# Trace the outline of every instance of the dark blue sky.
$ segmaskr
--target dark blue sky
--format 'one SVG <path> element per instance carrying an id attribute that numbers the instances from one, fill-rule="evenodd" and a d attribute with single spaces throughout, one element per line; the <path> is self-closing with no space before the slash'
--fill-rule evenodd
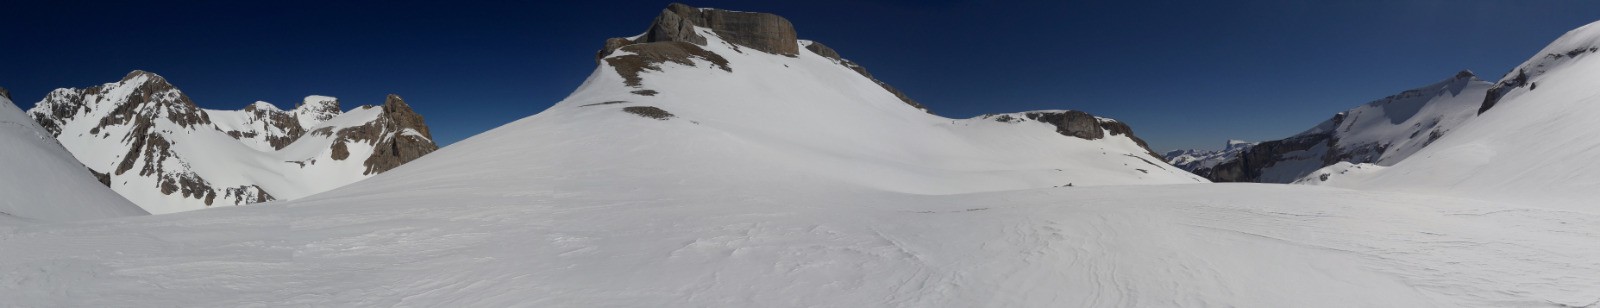
<path id="1" fill-rule="evenodd" d="M 1220 147 L 1224 139 L 1277 139 L 1303 130 L 1345 109 L 1469 69 L 1492 81 L 1566 31 L 1600 18 L 1600 1 L 1429 1 L 1050 1 L 1007 3 L 990 1 L 684 1 L 689 5 L 776 13 L 793 20 L 801 37 L 825 42 L 942 115 L 959 118 L 988 113 L 1042 109 L 1078 109 L 1127 121 L 1158 150 Z M 161 73 L 206 108 L 236 109 L 260 99 L 288 108 L 310 93 L 340 97 L 347 107 L 381 103 L 384 93 L 399 93 L 425 116 L 440 143 L 450 143 L 540 111 L 566 96 L 594 69 L 593 54 L 605 38 L 640 34 L 667 1 L 577 1 L 569 3 L 502 1 L 475 4 L 392 1 L 365 3 L 284 2 L 241 4 L 233 1 L 115 4 L 63 1 L 27 1 L 9 4 L 0 26 L 0 82 L 25 109 L 56 87 L 83 87 L 114 81 L 135 68 Z"/>

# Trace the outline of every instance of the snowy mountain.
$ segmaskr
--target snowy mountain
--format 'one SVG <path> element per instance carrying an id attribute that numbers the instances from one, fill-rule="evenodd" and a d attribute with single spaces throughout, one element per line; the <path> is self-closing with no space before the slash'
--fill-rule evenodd
<path id="1" fill-rule="evenodd" d="M 1305 185 L 1113 185 L 1204 181 L 1153 160 L 1121 122 L 1072 111 L 1018 112 L 956 120 L 930 115 L 849 64 L 805 48 L 780 16 L 672 5 L 660 15 L 645 35 L 609 41 L 596 70 L 573 94 L 549 109 L 455 144 L 370 179 L 304 198 L 253 206 L 0 231 L 0 306 L 86 306 L 773 307 L 1588 307 L 1600 299 L 1600 214 L 1410 192 L 1364 191 Z M 1510 98 L 1484 116 L 1523 104 Z"/>
<path id="2" fill-rule="evenodd" d="M 1221 163 L 1236 157 L 1242 152 L 1258 143 L 1236 140 L 1228 140 L 1224 147 L 1219 150 L 1206 150 L 1194 149 L 1169 151 L 1163 157 L 1168 163 L 1183 170 L 1192 171 L 1204 168 L 1211 168 Z"/>
<path id="3" fill-rule="evenodd" d="M 391 95 L 382 106 L 364 106 L 342 113 L 336 98 L 313 95 L 295 109 L 286 111 L 260 101 L 237 111 L 203 110 L 162 76 L 136 70 L 119 81 L 82 89 L 56 89 L 27 112 L 79 160 L 108 182 L 112 189 L 151 213 L 168 213 L 224 205 L 237 205 L 302 197 L 361 180 L 409 161 L 436 149 L 421 118 L 397 96 Z"/>
<path id="4" fill-rule="evenodd" d="M 646 132 L 662 136 L 716 136 L 746 147 L 708 146 L 720 153 L 766 157 L 774 167 L 894 191 L 935 194 L 1073 185 L 1196 183 L 1204 180 L 1160 162 L 1123 123 L 1074 111 L 1041 111 L 958 119 L 938 117 L 819 42 L 799 40 L 788 21 L 775 15 L 700 9 L 674 4 L 660 14 L 643 35 L 608 40 L 599 54 L 600 66 L 574 94 L 539 115 L 506 126 L 537 125 L 523 130 L 571 131 L 607 141 Z M 613 149 L 595 149 L 587 152 L 629 153 Z"/>
<path id="5" fill-rule="evenodd" d="M 143 215 L 149 214 L 113 192 L 94 178 L 92 174 L 43 129 L 31 119 L 10 100 L 9 92 L 0 87 L 0 226 L 11 220 L 64 221 Z"/>
<path id="6" fill-rule="evenodd" d="M 1341 162 L 1374 164 L 1383 166 L 1392 165 L 1411 156 L 1418 151 L 1451 132 L 1474 116 L 1492 84 L 1477 78 L 1471 71 L 1462 71 L 1451 77 L 1436 83 L 1402 92 L 1340 113 L 1306 131 L 1284 139 L 1261 142 L 1210 166 L 1203 166 L 1192 171 L 1213 181 L 1230 182 L 1290 183 L 1309 175 L 1321 168 Z"/>
<path id="7" fill-rule="evenodd" d="M 1368 166 L 1324 170 L 1317 173 L 1313 182 L 1346 187 L 1424 192 L 1468 196 L 1501 201 L 1513 200 L 1520 201 L 1536 200 L 1542 205 L 1573 210 L 1596 211 L 1595 192 L 1600 190 L 1600 164 L 1594 164 L 1594 157 L 1600 157 L 1600 138 L 1593 137 L 1600 126 L 1594 119 L 1600 116 L 1600 69 L 1600 21 L 1566 33 L 1502 78 L 1472 110 L 1482 113 L 1414 154 L 1411 158 L 1388 167 Z"/>

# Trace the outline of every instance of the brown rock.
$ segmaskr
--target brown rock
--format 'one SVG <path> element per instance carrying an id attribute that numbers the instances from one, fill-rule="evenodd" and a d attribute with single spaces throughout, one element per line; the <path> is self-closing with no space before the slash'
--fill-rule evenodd
<path id="1" fill-rule="evenodd" d="M 1063 135 L 1089 140 L 1095 140 L 1104 138 L 1104 132 L 1101 130 L 1099 120 L 1094 116 L 1082 111 L 1066 111 L 1064 112 L 1033 112 L 1025 113 L 1025 116 L 1033 120 L 1050 124 L 1055 126 L 1057 132 Z"/>
<path id="2" fill-rule="evenodd" d="M 1104 120 L 1085 112 L 1068 110 L 1070 111 L 1046 111 L 1026 112 L 1021 115 L 1029 120 L 1041 122 L 1055 126 L 1057 134 L 1088 140 L 1096 140 L 1108 137 L 1107 132 L 1112 136 L 1125 136 L 1141 147 L 1151 157 L 1160 160 L 1162 156 L 1150 149 L 1145 141 L 1135 135 L 1131 127 L 1123 122 L 1112 120 Z M 1024 120 L 1005 114 L 1000 115 L 984 115 L 983 118 L 990 118 L 1003 123 L 1016 123 Z M 1152 163 L 1145 158 L 1135 156 L 1148 163 L 1159 168 L 1165 169 L 1161 165 Z"/>
<path id="3" fill-rule="evenodd" d="M 631 113 L 643 117 L 661 120 L 666 120 L 676 116 L 658 107 L 648 106 L 633 106 L 623 108 L 623 112 Z"/>
<path id="4" fill-rule="evenodd" d="M 714 9 L 701 9 L 673 2 L 657 16 L 645 33 L 636 40 L 631 41 L 623 38 L 615 38 L 608 40 L 602 50 L 597 53 L 597 60 L 602 59 L 621 47 L 634 44 L 662 42 L 683 42 L 703 46 L 707 43 L 707 39 L 694 32 L 694 27 L 703 27 L 714 31 L 721 39 L 735 45 L 736 49 L 741 46 L 768 53 L 796 57 L 799 49 L 796 33 L 791 23 L 782 17 L 768 13 L 738 12 Z"/>
<path id="5" fill-rule="evenodd" d="M 695 65 L 691 58 L 697 58 L 710 62 L 715 66 L 726 71 L 732 72 L 727 60 L 721 56 L 706 50 L 696 45 L 682 42 L 658 42 L 652 43 L 627 45 L 620 49 L 633 53 L 627 55 L 605 58 L 606 62 L 610 64 L 625 80 L 626 84 L 633 87 L 640 87 L 642 80 L 641 73 L 645 70 L 661 71 L 660 63 L 670 62 L 683 65 Z"/>
<path id="6" fill-rule="evenodd" d="M 366 167 L 365 174 L 375 174 L 387 171 L 437 150 L 438 146 L 431 140 L 431 133 L 425 124 L 422 116 L 418 114 L 397 95 L 389 94 L 383 107 L 383 114 L 380 119 L 364 126 L 344 129 L 339 132 L 341 138 L 347 137 L 357 140 L 375 140 L 374 153 L 363 162 Z M 417 132 L 421 137 L 405 133 L 408 129 Z M 387 133 L 387 136 L 376 136 L 381 133 Z"/>
<path id="7" fill-rule="evenodd" d="M 11 96 L 9 92 L 6 88 L 2 87 L 0 87 L 0 97 L 3 97 L 9 100 L 11 99 Z"/>

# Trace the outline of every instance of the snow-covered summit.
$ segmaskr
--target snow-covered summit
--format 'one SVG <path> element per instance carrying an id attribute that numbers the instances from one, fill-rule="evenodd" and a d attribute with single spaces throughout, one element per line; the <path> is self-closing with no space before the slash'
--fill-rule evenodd
<path id="1" fill-rule="evenodd" d="M 793 27 L 776 15 L 699 9 L 675 4 L 662 12 L 642 36 L 609 39 L 599 53 L 600 66 L 573 95 L 540 114 L 483 135 L 524 134 L 530 131 L 581 132 L 601 140 L 630 140 L 641 134 L 655 138 L 628 144 L 628 149 L 605 149 L 601 145 L 585 146 L 581 152 L 628 153 L 635 147 L 674 148 L 669 136 L 717 136 L 730 139 L 704 150 L 730 155 L 764 157 L 764 163 L 791 168 L 790 172 L 897 191 L 934 194 L 1072 185 L 1187 183 L 1204 182 L 1196 176 L 1163 163 L 1140 143 L 1126 124 L 1081 113 L 1036 113 L 1038 121 L 999 121 L 990 118 L 950 119 L 927 113 L 830 49 L 812 48 L 820 44 L 792 39 Z M 580 139 L 576 134 L 559 139 Z M 789 39 L 787 45 L 772 38 Z"/>
<path id="2" fill-rule="evenodd" d="M 295 109 L 285 111 L 267 102 L 255 102 L 239 110 L 203 110 L 167 79 L 151 72 L 135 71 L 116 82 L 80 89 L 56 89 L 27 112 L 90 169 L 105 176 L 113 189 L 151 213 L 164 213 L 203 208 L 215 205 L 236 205 L 302 197 L 360 180 L 436 149 L 430 140 L 406 134 L 406 130 L 427 132 L 419 117 L 407 107 L 392 112 L 376 106 L 345 113 L 332 97 L 313 96 Z"/>

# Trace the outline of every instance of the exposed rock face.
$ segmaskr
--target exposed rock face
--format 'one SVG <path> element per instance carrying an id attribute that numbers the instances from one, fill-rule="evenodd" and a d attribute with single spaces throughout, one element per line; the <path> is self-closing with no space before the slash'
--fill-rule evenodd
<path id="1" fill-rule="evenodd" d="M 624 78 L 627 85 L 635 87 L 641 86 L 642 79 L 639 74 L 646 70 L 661 71 L 659 64 L 668 62 L 691 66 L 695 64 L 691 58 L 696 58 L 710 62 L 714 66 L 725 71 L 731 71 L 727 60 L 721 56 L 706 50 L 696 45 L 683 42 L 660 42 L 645 44 L 636 44 L 624 46 L 619 49 L 632 53 L 627 55 L 605 58 L 605 61 L 613 67 Z"/>
<path id="2" fill-rule="evenodd" d="M 777 15 L 766 13 L 738 12 L 713 9 L 700 9 L 677 3 L 672 3 L 662 11 L 643 35 L 634 40 L 622 38 L 614 38 L 607 41 L 604 48 L 598 54 L 597 59 L 603 58 L 624 45 L 663 42 L 684 42 L 702 46 L 707 43 L 706 39 L 694 31 L 696 27 L 708 28 L 724 40 L 730 43 L 768 53 L 793 57 L 798 55 L 798 39 L 791 22 Z"/>
<path id="3" fill-rule="evenodd" d="M 375 123 L 388 133 L 385 139 L 378 141 L 374 146 L 374 153 L 365 160 L 366 174 L 376 174 L 384 172 L 421 157 L 438 149 L 437 145 L 431 141 L 431 133 L 423 121 L 423 117 L 417 113 L 397 95 L 389 94 L 383 107 L 383 115 L 379 121 L 375 121 L 361 128 L 369 127 Z"/>
<path id="4" fill-rule="evenodd" d="M 1219 150 L 1194 150 L 1196 149 L 1170 151 L 1163 156 L 1169 164 L 1184 170 L 1192 172 L 1204 168 L 1211 168 L 1223 162 L 1234 159 L 1241 153 L 1257 144 L 1257 143 L 1235 140 L 1229 140 L 1223 149 Z"/>
<path id="5" fill-rule="evenodd" d="M 1324 133 L 1263 142 L 1243 151 L 1233 159 L 1228 160 L 1213 167 L 1193 170 L 1196 174 L 1216 182 L 1260 182 L 1264 170 L 1284 161 L 1301 160 L 1310 157 L 1317 159 L 1332 158 L 1337 156 L 1315 151 L 1319 145 L 1330 145 L 1334 140 L 1330 134 Z M 1323 161 L 1319 167 L 1329 165 L 1337 161 L 1329 162 Z M 1309 154 L 1315 156 L 1295 156 L 1295 154 Z"/>
<path id="6" fill-rule="evenodd" d="M 1478 110 L 1478 114 L 1484 113 L 1496 105 L 1505 94 L 1515 89 L 1528 86 L 1528 76 L 1525 70 L 1518 70 L 1515 76 L 1500 82 L 1488 90 L 1484 100 Z"/>
<path id="7" fill-rule="evenodd" d="M 263 102 L 258 102 L 245 107 L 241 111 L 249 115 L 245 119 L 244 127 L 224 127 L 220 125 L 216 128 L 223 131 L 231 137 L 241 140 L 258 140 L 266 147 L 261 150 L 280 150 L 297 140 L 305 131 L 300 122 L 293 113 L 275 108 L 273 105 Z"/>
<path id="8" fill-rule="evenodd" d="M 910 106 L 926 112 L 927 108 L 892 86 L 875 78 L 864 67 L 843 58 L 834 50 L 820 43 L 799 41 L 791 23 L 782 17 L 767 13 L 743 12 L 698 8 L 673 2 L 657 16 L 645 33 L 635 37 L 607 39 L 596 55 L 596 61 L 610 64 L 624 78 L 627 86 L 642 87 L 640 73 L 646 70 L 660 70 L 659 64 L 668 62 L 693 66 L 692 58 L 711 62 L 713 66 L 726 71 L 732 71 L 724 57 L 701 48 L 708 43 L 708 39 L 696 31 L 696 27 L 708 29 L 740 53 L 744 47 L 771 54 L 797 57 L 802 46 L 813 52 L 828 58 L 867 77 Z M 634 93 L 649 96 L 656 94 L 654 90 L 645 89 Z M 630 53 L 629 55 L 610 57 L 619 50 Z"/>
<path id="9" fill-rule="evenodd" d="M 621 109 L 625 112 L 641 116 L 642 117 L 650 118 L 660 120 L 666 120 L 676 116 L 660 108 L 650 106 L 632 106 Z"/>
<path id="10" fill-rule="evenodd" d="M 1071 110 L 1061 110 L 1057 111 L 1034 111 L 1010 114 L 986 115 L 980 117 L 1006 123 L 1015 123 L 1028 120 L 1049 124 L 1055 127 L 1058 134 L 1088 140 L 1097 140 L 1112 136 L 1125 136 L 1145 150 L 1150 157 L 1160 159 L 1160 155 L 1151 150 L 1146 142 L 1133 134 L 1131 127 L 1119 121 L 1097 117 L 1086 112 Z"/>
<path id="11" fill-rule="evenodd" d="M 819 42 L 812 41 L 807 43 L 805 47 L 814 53 L 833 60 L 837 63 L 855 71 L 863 76 L 868 78 L 907 104 L 920 110 L 932 113 L 925 106 L 912 99 L 896 88 L 876 78 L 862 66 L 852 61 L 843 58 L 833 49 Z"/>
<path id="12" fill-rule="evenodd" d="M 1565 48 L 1546 53 L 1541 57 L 1536 57 L 1516 68 L 1488 91 L 1478 111 L 1481 114 L 1491 109 L 1508 93 L 1519 88 L 1526 88 L 1530 91 L 1536 90 L 1536 83 L 1532 81 L 1549 69 L 1560 66 L 1564 63 L 1591 54 L 1600 53 L 1600 46 L 1580 45 L 1569 49 Z"/>
<path id="13" fill-rule="evenodd" d="M 27 113 L 67 147 L 99 180 L 151 212 L 161 213 L 222 204 L 237 205 L 269 201 L 285 195 L 295 198 L 346 184 L 392 168 L 438 149 L 421 117 L 397 96 L 391 95 L 383 106 L 366 106 L 350 113 L 342 112 L 335 97 L 311 96 L 294 110 L 284 111 L 269 103 L 257 102 L 239 110 L 209 110 L 198 108 L 189 98 L 159 75 L 137 70 L 117 82 L 84 89 L 57 89 Z M 287 181 L 254 182 L 262 176 L 289 177 Z M 186 202 L 149 193 L 131 193 L 153 189 L 161 195 L 182 197 Z M 358 154 L 362 156 L 349 167 L 341 161 Z M 238 143 L 217 143 L 218 137 L 236 139 Z M 238 172 L 260 172 L 253 176 L 239 177 Z M 196 168 L 195 161 L 203 161 L 206 168 Z"/>
<path id="14" fill-rule="evenodd" d="M 0 97 L 3 97 L 7 99 L 11 99 L 11 96 L 9 92 L 6 88 L 2 87 L 0 87 Z"/>

